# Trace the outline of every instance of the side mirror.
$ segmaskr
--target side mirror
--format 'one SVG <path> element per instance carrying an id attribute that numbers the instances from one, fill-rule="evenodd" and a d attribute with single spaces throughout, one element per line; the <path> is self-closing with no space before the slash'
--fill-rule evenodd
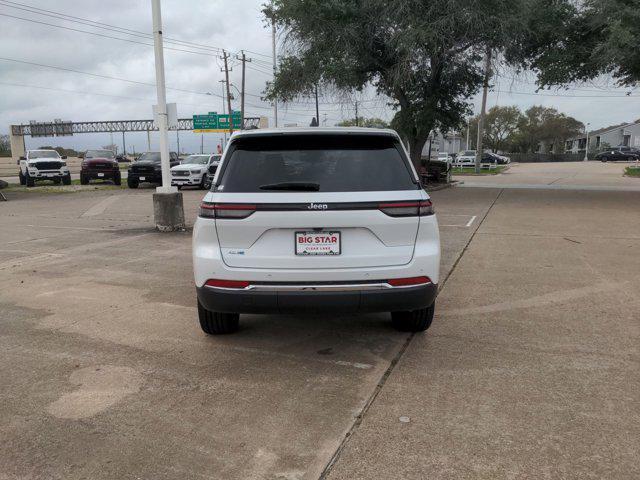
<path id="1" fill-rule="evenodd" d="M 64 160 L 66 160 L 68 157 L 65 155 L 64 154 L 61 158 Z"/>

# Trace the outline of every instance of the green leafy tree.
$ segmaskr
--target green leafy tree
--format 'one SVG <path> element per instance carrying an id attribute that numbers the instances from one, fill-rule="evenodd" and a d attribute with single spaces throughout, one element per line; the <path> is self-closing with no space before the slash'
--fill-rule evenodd
<path id="1" fill-rule="evenodd" d="M 522 31 L 526 5 L 534 0 L 487 0 L 472 2 L 464 0 L 275 0 L 264 10 L 267 18 L 276 22 L 284 33 L 284 50 L 274 82 L 268 85 L 266 98 L 286 101 L 301 96 L 312 96 L 317 84 L 343 91 L 360 91 L 372 85 L 379 94 L 389 97 L 397 111 L 392 124 L 408 143 L 414 164 L 419 165 L 421 152 L 431 130 L 449 131 L 460 127 L 471 112 L 468 99 L 479 91 L 483 80 L 482 57 L 488 49 L 501 50 Z"/>
<path id="2" fill-rule="evenodd" d="M 602 74 L 612 74 L 620 85 L 635 86 L 640 82 L 640 52 L 638 40 L 640 36 L 640 3 L 636 0 L 584 0 L 577 2 L 562 0 L 538 0 L 539 7 L 527 15 L 527 25 L 518 41 L 510 45 L 506 57 L 524 68 L 531 68 L 539 74 L 538 82 L 542 87 L 566 84 L 572 82 L 590 80 Z"/>
<path id="3" fill-rule="evenodd" d="M 523 116 L 519 108 L 515 106 L 494 106 L 486 113 L 483 140 L 483 145 L 494 152 L 510 150 L 514 138 L 517 133 L 522 120 Z M 471 138 L 477 138 L 478 118 L 477 116 L 470 121 L 470 134 Z"/>
<path id="4" fill-rule="evenodd" d="M 389 128 L 389 123 L 379 118 L 372 118 L 358 117 L 357 122 L 355 118 L 343 121 L 337 124 L 337 126 L 345 127 L 349 127 L 358 126 L 370 128 Z"/>
<path id="5" fill-rule="evenodd" d="M 526 110 L 519 122 L 517 130 L 513 135 L 511 139 L 514 150 L 525 152 L 535 152 L 541 143 L 545 143 L 550 151 L 559 152 L 564 149 L 565 140 L 584 132 L 584 124 L 575 119 L 557 111 L 556 109 L 539 106 L 534 106 Z"/>

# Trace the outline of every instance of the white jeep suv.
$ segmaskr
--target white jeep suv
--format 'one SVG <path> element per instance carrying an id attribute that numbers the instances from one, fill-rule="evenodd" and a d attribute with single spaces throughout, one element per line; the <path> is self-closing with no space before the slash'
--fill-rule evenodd
<path id="1" fill-rule="evenodd" d="M 289 129 L 239 131 L 232 138 L 214 178 L 211 190 L 203 199 L 193 233 L 193 259 L 200 325 L 207 334 L 231 333 L 238 328 L 241 313 L 391 312 L 393 324 L 402 331 L 423 331 L 429 327 L 433 318 L 439 277 L 440 247 L 438 226 L 431 201 L 421 185 L 398 135 L 394 131 L 358 128 Z"/>
<path id="2" fill-rule="evenodd" d="M 217 154 L 194 154 L 186 157 L 181 164 L 171 168 L 171 186 L 177 186 L 179 190 L 184 186 L 196 186 L 205 189 L 209 189 L 211 185 L 210 180 L 211 177 L 208 175 L 210 167 L 218 167 L 221 155 Z"/>
<path id="3" fill-rule="evenodd" d="M 19 162 L 20 169 L 19 174 L 20 184 L 32 188 L 37 180 L 51 180 L 58 184 L 71 185 L 71 179 L 70 172 L 65 161 L 67 157 L 59 155 L 57 151 L 41 149 L 42 150 L 28 150 L 26 156 L 20 157 Z"/>

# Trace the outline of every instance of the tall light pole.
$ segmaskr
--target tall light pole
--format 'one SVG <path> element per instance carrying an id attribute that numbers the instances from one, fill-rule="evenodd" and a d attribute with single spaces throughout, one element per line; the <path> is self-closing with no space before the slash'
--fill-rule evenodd
<path id="1" fill-rule="evenodd" d="M 585 155 L 584 160 L 585 162 L 588 161 L 589 143 L 589 129 L 590 123 L 587 123 L 586 126 L 586 132 L 587 136 L 586 136 Z"/>
<path id="2" fill-rule="evenodd" d="M 154 47 L 157 94 L 156 120 L 158 124 L 160 147 L 162 178 L 162 187 L 157 187 L 156 192 L 153 196 L 154 210 L 154 218 L 156 226 L 160 231 L 172 231 L 184 228 L 184 216 L 182 194 L 178 192 L 176 187 L 171 187 L 168 130 L 168 122 L 163 51 L 161 8 L 160 0 L 151 0 L 152 11 Z"/>

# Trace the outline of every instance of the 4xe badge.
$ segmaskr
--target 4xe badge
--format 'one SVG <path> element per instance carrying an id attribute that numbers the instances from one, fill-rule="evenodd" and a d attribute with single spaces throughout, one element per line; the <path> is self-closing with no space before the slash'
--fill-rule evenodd
<path id="1" fill-rule="evenodd" d="M 326 204 L 322 204 L 310 203 L 308 207 L 309 210 L 324 210 L 328 209 L 328 205 Z"/>

